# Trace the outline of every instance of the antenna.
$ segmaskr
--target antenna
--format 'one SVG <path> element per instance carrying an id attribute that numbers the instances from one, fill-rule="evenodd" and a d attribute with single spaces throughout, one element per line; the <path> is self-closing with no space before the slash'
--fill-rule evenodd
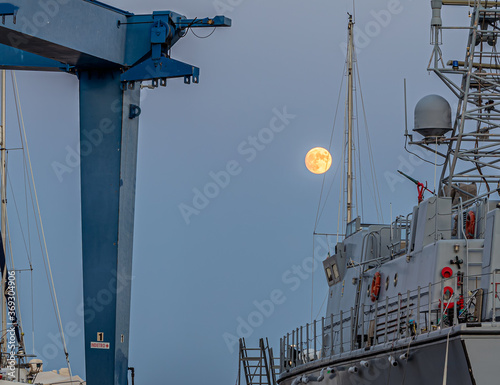
<path id="1" fill-rule="evenodd" d="M 393 233 L 393 219 L 392 214 L 393 216 L 392 209 L 392 202 L 390 202 L 390 241 L 392 245 Z"/>
<path id="2" fill-rule="evenodd" d="M 407 94 L 406 81 L 406 77 L 404 80 L 404 96 L 405 114 L 405 137 L 408 137 L 408 126 L 407 107 Z"/>
<path id="3" fill-rule="evenodd" d="M 348 76 L 347 95 L 347 110 L 348 114 L 347 123 L 347 223 L 352 222 L 353 196 L 354 161 L 353 154 L 353 105 L 354 107 L 353 98 L 354 81 L 353 70 L 354 72 L 353 59 L 354 51 L 353 24 L 352 15 L 349 15 L 349 20 L 348 31 L 349 35 L 347 59 L 347 72 Z"/>

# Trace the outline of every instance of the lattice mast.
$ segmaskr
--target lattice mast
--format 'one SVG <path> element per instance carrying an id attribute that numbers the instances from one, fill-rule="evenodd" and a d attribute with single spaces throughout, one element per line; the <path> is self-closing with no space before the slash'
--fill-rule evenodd
<path id="1" fill-rule="evenodd" d="M 431 43 L 434 47 L 428 70 L 434 72 L 449 88 L 457 96 L 458 102 L 455 120 L 450 137 L 440 136 L 426 136 L 423 140 L 410 142 L 439 155 L 444 162 L 439 182 L 439 195 L 450 196 L 456 191 L 465 194 L 466 200 L 476 198 L 477 194 L 465 186 L 474 186 L 484 197 L 496 191 L 499 178 L 500 162 L 500 65 L 500 54 L 496 48 L 500 27 L 500 2 L 494 1 L 458 0 L 432 0 Z M 462 30 L 468 31 L 468 39 L 464 61 L 450 60 L 445 64 L 440 46 L 442 42 L 442 33 L 445 30 L 455 31 Z M 442 25 L 441 12 L 443 6 L 465 6 L 469 8 L 470 26 L 446 27 Z M 429 146 L 434 143 L 448 147 L 446 153 L 440 152 Z"/>

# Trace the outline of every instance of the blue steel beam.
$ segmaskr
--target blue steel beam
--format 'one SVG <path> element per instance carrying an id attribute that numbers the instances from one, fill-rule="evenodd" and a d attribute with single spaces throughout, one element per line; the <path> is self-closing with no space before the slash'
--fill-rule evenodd
<path id="1" fill-rule="evenodd" d="M 0 69 L 22 70 L 37 71 L 57 71 L 68 72 L 72 70 L 72 67 L 54 60 L 46 58 L 33 54 L 11 47 L 0 44 Z"/>
<path id="2" fill-rule="evenodd" d="M 184 78 L 184 82 L 188 84 L 193 80 L 194 84 L 199 82 L 199 68 L 168 58 L 160 57 L 157 62 L 149 59 L 133 67 L 121 75 L 121 81 L 130 83 L 131 82 L 152 80 L 154 87 L 158 86 L 158 82 L 161 82 L 161 85 L 166 86 L 166 80 L 170 78 Z"/>
<path id="3" fill-rule="evenodd" d="M 32 53 L 72 65 L 108 67 L 124 64 L 126 34 L 127 28 L 117 28 L 118 21 L 126 23 L 128 15 L 121 12 L 104 7 L 97 3 L 79 0 L 43 0 L 39 1 L 9 0 L 6 4 L 10 4 L 18 8 L 16 17 L 6 17 L 5 24 L 0 24 L 0 44 L 8 45 Z"/>
<path id="4" fill-rule="evenodd" d="M 140 105 L 140 89 L 121 91 L 119 72 L 101 72 L 84 72 L 80 74 L 80 123 L 81 189 L 83 268 L 86 364 L 86 380 L 89 385 L 127 384 L 130 307 L 136 169 L 137 155 L 138 117 L 129 114 Z"/>
<path id="5" fill-rule="evenodd" d="M 11 15 L 10 9 L 17 8 L 15 16 L 5 17 L 5 23 L 0 24 L 0 43 L 77 67 L 81 69 L 131 67 L 147 55 L 151 49 L 151 24 L 161 21 L 167 29 L 167 39 L 162 44 L 169 49 L 182 37 L 185 28 L 214 27 L 230 26 L 230 20 L 222 16 L 196 20 L 190 20 L 183 16 L 169 11 L 156 12 L 151 15 L 134 16 L 133 14 L 110 7 L 98 2 L 77 0 L 43 0 L 36 2 L 21 0 L 10 0 L 10 2 L 0 4 L 0 17 L 2 6 L 8 10 L 3 15 Z"/>
<path id="6" fill-rule="evenodd" d="M 133 15 L 133 14 L 127 11 L 123 10 L 95 0 L 82 0 L 84 1 L 104 8 L 127 16 Z"/>

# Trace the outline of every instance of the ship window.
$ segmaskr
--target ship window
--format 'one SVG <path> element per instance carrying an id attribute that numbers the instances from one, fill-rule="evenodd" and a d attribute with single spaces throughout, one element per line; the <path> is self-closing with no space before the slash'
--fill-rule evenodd
<path id="1" fill-rule="evenodd" d="M 389 277 L 388 275 L 386 279 L 385 289 L 387 292 L 389 285 Z"/>
<path id="2" fill-rule="evenodd" d="M 394 277 L 394 285 L 396 288 L 398 281 L 398 274 L 396 273 Z"/>
<path id="3" fill-rule="evenodd" d="M 327 278 L 329 282 L 332 282 L 333 281 L 332 272 L 330 267 L 327 267 L 326 270 Z"/>
<path id="4" fill-rule="evenodd" d="M 336 281 L 339 280 L 340 276 L 338 269 L 337 264 L 334 263 L 332 266 L 334 276 Z"/>

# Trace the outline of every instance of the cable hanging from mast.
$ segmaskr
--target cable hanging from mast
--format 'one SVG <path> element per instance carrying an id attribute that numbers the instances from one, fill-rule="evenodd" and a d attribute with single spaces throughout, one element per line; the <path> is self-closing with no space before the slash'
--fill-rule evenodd
<path id="1" fill-rule="evenodd" d="M 51 289 L 50 292 L 60 334 L 67 366 L 69 372 L 70 380 L 72 379 L 72 374 L 64 331 L 53 277 L 48 250 L 41 214 L 35 182 L 26 133 L 19 95 L 17 81 L 14 70 L 11 72 L 15 90 L 15 95 L 16 105 L 19 111 L 20 119 L 20 124 L 22 128 L 23 145 L 25 149 L 26 162 L 29 167 L 29 174 L 33 191 L 32 200 L 33 210 L 35 210 L 34 202 L 36 205 L 36 211 L 38 219 L 35 223 L 40 241 L 40 245 L 48 282 Z M 33 195 L 35 199 L 33 203 Z"/>

